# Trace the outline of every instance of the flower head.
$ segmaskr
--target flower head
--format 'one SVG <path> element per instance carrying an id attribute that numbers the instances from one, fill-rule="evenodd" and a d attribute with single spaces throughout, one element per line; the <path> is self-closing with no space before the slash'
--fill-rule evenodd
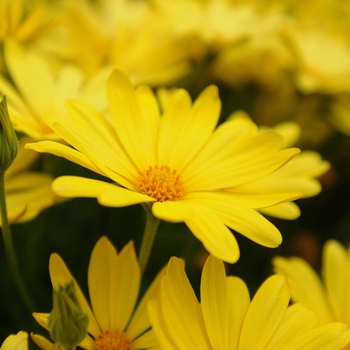
<path id="1" fill-rule="evenodd" d="M 159 289 L 158 299 L 149 302 L 148 306 L 152 327 L 162 347 L 168 350 L 189 350 L 195 349 L 208 350 L 293 349 L 314 350 L 325 349 L 342 349 L 350 339 L 350 331 L 346 325 L 339 323 L 335 323 L 319 327 L 317 316 L 299 303 L 289 307 L 290 291 L 285 277 L 279 275 L 275 275 L 267 279 L 261 286 L 251 301 L 247 287 L 240 278 L 232 276 L 226 276 L 223 263 L 211 255 L 206 262 L 202 272 L 201 287 L 201 302 L 199 303 L 186 276 L 182 261 L 174 257 L 169 262 L 166 275 L 162 278 Z"/>
<path id="2" fill-rule="evenodd" d="M 216 86 L 207 87 L 192 105 L 189 94 L 180 88 L 172 94 L 161 116 L 155 95 L 147 86 L 140 86 L 135 90 L 126 76 L 116 69 L 109 78 L 107 89 L 111 120 L 81 101 L 73 100 L 67 104 L 70 114 L 69 118 L 47 117 L 44 122 L 74 148 L 48 141 L 26 146 L 40 152 L 48 152 L 64 157 L 111 179 L 114 183 L 70 176 L 56 179 L 52 187 L 57 194 L 69 197 L 96 197 L 101 205 L 119 207 L 146 202 L 156 217 L 169 222 L 184 222 L 210 253 L 228 262 L 235 262 L 239 256 L 238 245 L 229 228 L 241 233 L 259 244 L 269 247 L 276 247 L 282 242 L 278 229 L 255 210 L 259 208 L 271 206 L 298 198 L 302 193 L 289 191 L 282 193 L 243 192 L 240 187 L 265 177 L 283 166 L 299 152 L 297 148 L 283 149 L 284 140 L 282 136 L 274 132 L 259 133 L 255 124 L 247 120 L 228 121 L 216 128 L 220 112 L 220 102 Z"/>
<path id="3" fill-rule="evenodd" d="M 91 350 L 111 350 L 119 344 L 119 348 L 124 350 L 139 349 L 157 349 L 157 342 L 150 328 L 150 323 L 147 315 L 146 304 L 150 298 L 154 298 L 161 273 L 155 280 L 135 309 L 139 291 L 141 275 L 139 267 L 132 242 L 130 242 L 119 254 L 106 237 L 102 237 L 95 246 L 91 255 L 88 272 L 88 281 L 90 306 L 77 283 L 60 257 L 56 254 L 51 255 L 49 267 L 51 280 L 54 290 L 59 290 L 64 286 L 70 285 L 74 286 L 74 298 L 79 306 L 71 309 L 76 314 L 80 331 L 81 329 L 81 321 L 85 321 L 85 316 L 81 318 L 83 314 L 88 316 L 89 322 L 86 337 L 78 344 L 81 348 Z M 36 334 L 31 337 L 40 348 L 47 350 L 52 346 L 52 342 L 41 336 Z M 44 328 L 49 329 L 49 314 L 35 313 L 34 317 Z M 60 337 L 65 337 L 64 332 L 61 327 Z"/>

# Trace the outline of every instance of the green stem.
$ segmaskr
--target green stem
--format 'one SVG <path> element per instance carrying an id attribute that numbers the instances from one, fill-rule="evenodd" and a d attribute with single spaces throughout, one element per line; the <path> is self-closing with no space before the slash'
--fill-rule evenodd
<path id="1" fill-rule="evenodd" d="M 141 245 L 139 256 L 139 262 L 141 270 L 142 275 L 143 274 L 146 268 L 152 248 L 154 241 L 155 236 L 160 222 L 160 220 L 154 216 L 149 208 L 146 208 L 146 225 Z"/>
<path id="2" fill-rule="evenodd" d="M 11 272 L 18 289 L 24 302 L 30 311 L 33 312 L 34 310 L 33 304 L 27 292 L 24 284 L 19 272 L 17 261 L 13 247 L 11 234 L 8 220 L 5 193 L 5 183 L 4 178 L 5 173 L 2 171 L 0 171 L 0 205 L 2 228 L 2 234 L 4 243 L 5 251 Z"/>

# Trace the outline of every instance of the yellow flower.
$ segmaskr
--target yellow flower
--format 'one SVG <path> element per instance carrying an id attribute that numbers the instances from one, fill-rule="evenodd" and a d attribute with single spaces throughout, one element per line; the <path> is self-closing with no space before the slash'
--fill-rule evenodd
<path id="1" fill-rule="evenodd" d="M 186 276 L 182 261 L 173 257 L 168 264 L 167 272 L 160 282 L 158 298 L 149 302 L 148 309 L 153 329 L 163 349 L 170 350 L 217 350 L 261 350 L 293 350 L 342 349 L 350 339 L 350 331 L 345 324 L 335 323 L 324 326 L 318 326 L 318 320 L 315 314 L 299 303 L 289 307 L 290 291 L 286 280 L 283 276 L 275 275 L 270 277 L 263 283 L 251 301 L 247 287 L 239 277 L 225 275 L 224 263 L 210 255 L 203 269 L 201 283 L 201 302 L 199 303 Z"/>
<path id="2" fill-rule="evenodd" d="M 247 185 L 241 186 L 241 189 L 247 193 L 255 193 L 259 192 L 266 193 L 274 193 L 297 192 L 302 193 L 304 198 L 313 197 L 321 192 L 321 185 L 317 178 L 325 173 L 330 167 L 330 163 L 322 159 L 318 152 L 305 150 L 301 152 L 283 167 L 263 178 Z M 264 127 L 259 127 L 259 132 L 264 132 L 272 130 L 282 135 L 285 141 L 284 148 L 293 146 L 300 139 L 301 130 L 298 124 L 293 122 L 285 122 L 277 125 L 272 128 Z M 261 213 L 280 218 L 292 220 L 300 216 L 300 210 L 297 204 L 293 202 L 285 202 L 280 204 L 258 209 Z M 250 118 L 244 111 L 237 111 L 228 118 Z"/>
<path id="3" fill-rule="evenodd" d="M 302 193 L 244 193 L 239 187 L 260 179 L 277 170 L 300 152 L 297 148 L 283 149 L 283 136 L 273 132 L 258 134 L 256 125 L 250 121 L 228 121 L 214 130 L 219 118 L 220 102 L 216 86 L 208 86 L 193 104 L 188 93 L 180 88 L 172 94 L 161 117 L 157 99 L 148 87 L 141 86 L 135 90 L 125 75 L 116 70 L 112 74 L 107 84 L 107 92 L 111 117 L 111 121 L 91 107 L 80 101 L 74 100 L 67 104 L 71 117 L 64 118 L 52 116 L 45 118 L 45 123 L 74 148 L 48 141 L 25 146 L 40 152 L 48 152 L 65 158 L 112 179 L 115 183 L 71 176 L 57 178 L 52 187 L 57 194 L 68 197 L 95 197 L 103 206 L 120 207 L 146 202 L 156 218 L 170 222 L 184 222 L 210 253 L 228 262 L 235 262 L 239 257 L 238 244 L 228 227 L 267 247 L 277 247 L 281 242 L 281 233 L 254 209 L 274 205 L 300 197 Z"/>
<path id="4" fill-rule="evenodd" d="M 11 335 L 6 338 L 2 344 L 0 349 L 3 350 L 28 350 L 28 335 L 26 332 L 20 331 L 15 335 Z"/>
<path id="5" fill-rule="evenodd" d="M 24 146 L 30 139 L 26 137 L 19 140 L 19 151 L 17 156 L 12 164 L 5 173 L 5 180 L 6 198 L 9 223 L 18 223 L 28 221 L 37 216 L 40 212 L 58 201 L 62 200 L 52 191 L 51 186 L 54 177 L 47 174 L 32 171 L 28 169 L 37 158 L 37 153 L 24 149 Z"/>
<path id="6" fill-rule="evenodd" d="M 51 114 L 63 115 L 67 114 L 65 106 L 65 101 L 70 98 L 77 97 L 89 102 L 97 108 L 102 111 L 106 108 L 105 86 L 110 70 L 101 70 L 89 79 L 86 79 L 80 69 L 72 65 L 68 65 L 61 67 L 56 74 L 49 63 L 49 60 L 33 51 L 25 49 L 13 41 L 7 41 L 5 45 L 4 52 L 5 60 L 14 85 L 9 80 L 0 75 L 0 93 L 6 95 L 8 104 L 10 117 L 15 129 L 20 132 L 24 133 L 35 140 L 47 140 L 45 139 L 57 140 L 61 139 L 41 120 L 46 115 Z"/>
<path id="7" fill-rule="evenodd" d="M 324 245 L 323 254 L 322 281 L 319 276 L 306 261 L 298 257 L 285 258 L 281 257 L 274 257 L 273 262 L 274 268 L 277 272 L 286 276 L 291 288 L 292 301 L 300 302 L 317 314 L 322 324 L 336 321 L 343 322 L 350 325 L 350 296 L 349 292 L 350 284 L 350 261 L 349 250 L 347 250 L 338 242 L 334 240 L 330 240 Z"/>
<path id="8" fill-rule="evenodd" d="M 116 67 L 127 73 L 135 84 L 145 84 L 157 85 L 166 84 L 179 78 L 189 71 L 188 54 L 188 45 L 174 35 L 174 31 L 159 25 L 159 16 L 152 9 L 147 2 L 141 1 L 115 0 L 116 1 L 102 0 L 92 2 L 86 0 L 64 1 L 64 27 L 66 35 L 62 36 L 56 44 L 66 48 L 65 58 L 83 68 L 87 73 L 91 74 L 102 66 L 110 67 L 110 71 Z"/>
<path id="9" fill-rule="evenodd" d="M 88 282 L 90 307 L 79 286 L 61 258 L 56 254 L 51 255 L 49 266 L 50 275 L 53 288 L 57 290 L 73 281 L 76 296 L 83 312 L 88 315 L 89 320 L 88 329 L 88 334 L 78 346 L 90 350 L 111 350 L 113 345 L 120 344 L 120 349 L 128 350 L 135 349 L 158 349 L 159 347 L 152 330 L 150 330 L 150 324 L 147 314 L 146 303 L 157 294 L 159 279 L 164 273 L 160 272 L 135 309 L 140 287 L 141 274 L 132 242 L 126 245 L 119 254 L 114 247 L 106 237 L 102 237 L 95 246 L 91 255 L 88 272 Z M 35 334 L 31 337 L 39 347 L 46 350 L 50 349 L 52 343 L 43 336 Z M 48 320 L 49 314 L 39 313 L 34 313 L 34 317 L 44 328 L 48 329 Z"/>

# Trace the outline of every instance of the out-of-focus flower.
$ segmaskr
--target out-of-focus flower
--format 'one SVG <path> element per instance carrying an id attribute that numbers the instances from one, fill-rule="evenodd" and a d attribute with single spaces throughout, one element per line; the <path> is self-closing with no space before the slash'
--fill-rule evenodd
<path id="1" fill-rule="evenodd" d="M 2 344 L 0 349 L 3 350 L 28 350 L 28 335 L 27 333 L 23 331 L 19 331 L 16 335 L 10 335 L 6 338 Z"/>
<path id="2" fill-rule="evenodd" d="M 147 313 L 146 305 L 151 298 L 155 298 L 158 289 L 159 279 L 164 273 L 160 272 L 135 309 L 140 287 L 141 274 L 132 242 L 125 246 L 119 254 L 114 247 L 106 237 L 102 237 L 95 246 L 91 255 L 88 272 L 88 282 L 90 307 L 80 288 L 62 260 L 56 253 L 51 255 L 49 267 L 52 284 L 54 289 L 59 289 L 61 285 L 65 286 L 73 281 L 76 297 L 83 312 L 88 315 L 89 320 L 88 329 L 88 334 L 79 346 L 84 349 L 93 350 L 111 349 L 115 346 L 125 350 L 138 349 L 158 349 L 159 345 L 150 327 L 150 323 Z M 49 350 L 53 344 L 43 336 L 35 334 L 31 337 L 39 347 L 45 350 Z M 35 313 L 34 316 L 38 323 L 48 330 L 49 314 Z"/>
<path id="3" fill-rule="evenodd" d="M 252 183 L 247 184 L 241 187 L 245 193 L 275 193 L 296 192 L 303 193 L 303 198 L 313 197 L 321 192 L 321 183 L 316 179 L 330 169 L 330 163 L 321 158 L 320 154 L 314 151 L 303 151 L 295 157 L 283 167 L 263 178 Z M 279 124 L 272 128 L 264 127 L 259 128 L 260 132 L 274 131 L 280 134 L 284 137 L 285 142 L 284 146 L 285 148 L 293 146 L 300 139 L 301 130 L 298 124 L 293 122 L 285 122 Z M 292 202 L 286 202 L 277 205 L 259 209 L 260 212 L 275 217 L 292 220 L 300 216 L 300 210 L 296 203 Z M 250 118 L 244 111 L 237 111 L 230 116 L 230 118 Z"/>
<path id="4" fill-rule="evenodd" d="M 323 250 L 322 271 L 322 281 L 317 273 L 307 262 L 298 257 L 285 258 L 283 257 L 274 257 L 273 262 L 274 268 L 276 272 L 286 276 L 291 289 L 291 297 L 294 302 L 302 303 L 317 314 L 322 324 L 326 324 L 334 321 L 343 322 L 350 325 L 350 296 L 349 292 L 350 286 L 350 251 L 346 249 L 338 242 L 334 240 L 329 240 L 325 245 Z"/>
<path id="5" fill-rule="evenodd" d="M 319 322 L 315 314 L 299 303 L 289 307 L 290 297 L 290 291 L 286 280 L 283 276 L 275 275 L 267 279 L 260 287 L 251 302 L 247 286 L 240 278 L 232 276 L 226 276 L 223 263 L 210 255 L 203 269 L 201 283 L 201 302 L 199 303 L 186 276 L 182 261 L 174 257 L 169 262 L 166 276 L 161 279 L 158 299 L 149 302 L 148 309 L 153 329 L 163 349 L 172 350 L 186 350 L 199 349 L 203 350 L 222 349 L 236 350 L 264 349 L 268 350 L 283 349 L 296 350 L 343 349 L 350 339 L 350 332 L 347 326 L 341 323 L 335 323 L 322 326 L 318 326 Z"/>
<path id="6" fill-rule="evenodd" d="M 350 91 L 350 44 L 347 35 L 337 34 L 319 26 L 308 28 L 300 27 L 296 22 L 285 34 L 291 49 L 295 56 L 297 66 L 295 82 L 299 90 L 305 93 L 326 93 L 333 94 Z"/>
<path id="7" fill-rule="evenodd" d="M 340 94 L 335 96 L 332 101 L 330 106 L 331 114 L 329 119 L 336 129 L 346 135 L 350 137 L 350 94 Z"/>
<path id="8" fill-rule="evenodd" d="M 24 145 L 31 140 L 28 138 L 21 138 L 19 142 L 19 151 L 17 156 L 12 164 L 5 173 L 5 178 L 6 198 L 9 223 L 18 223 L 28 221 L 37 216 L 41 211 L 59 201 L 62 200 L 52 191 L 51 186 L 53 179 L 52 175 L 31 171 L 30 167 L 39 156 L 34 152 L 24 149 Z"/>
<path id="9" fill-rule="evenodd" d="M 274 132 L 259 134 L 255 123 L 245 120 L 231 121 L 223 124 L 215 130 L 221 107 L 216 86 L 208 86 L 193 104 L 186 90 L 179 89 L 172 94 L 161 117 L 157 99 L 148 87 L 142 86 L 135 90 L 125 75 L 115 70 L 108 81 L 107 92 L 112 122 L 91 107 L 79 101 L 71 101 L 68 105 L 72 118 L 57 118 L 53 116 L 44 119 L 48 126 L 75 148 L 48 141 L 26 146 L 40 152 L 47 152 L 64 157 L 111 179 L 114 183 L 78 177 L 61 177 L 54 182 L 53 189 L 60 195 L 70 197 L 96 197 L 101 205 L 119 207 L 145 202 L 157 218 L 171 222 L 184 222 L 210 253 L 228 262 L 235 262 L 239 257 L 239 247 L 228 226 L 263 246 L 276 247 L 281 243 L 281 232 L 254 209 L 275 205 L 300 197 L 302 193 L 244 193 L 239 187 L 259 180 L 283 166 L 300 151 L 295 148 L 283 149 L 284 140 L 282 136 Z"/>
<path id="10" fill-rule="evenodd" d="M 78 0 L 73 2 L 68 0 L 63 2 L 64 20 L 63 25 L 65 30 L 58 42 L 59 46 L 67 48 L 62 54 L 65 59 L 76 64 L 90 74 L 103 67 L 109 67 L 110 71 L 116 67 L 127 73 L 132 80 L 134 84 L 146 83 L 152 85 L 167 84 L 179 78 L 189 71 L 188 54 L 188 43 L 181 38 L 177 38 L 172 31 L 161 25 L 158 14 L 153 11 L 147 2 L 139 1 L 117 0 L 113 1 L 105 0 L 96 1 Z"/>
<path id="11" fill-rule="evenodd" d="M 78 68 L 71 65 L 63 66 L 56 74 L 50 66 L 48 60 L 38 54 L 25 49 L 12 41 L 8 41 L 5 46 L 5 59 L 13 81 L 14 85 L 0 75 L 0 93 L 7 96 L 10 116 L 15 129 L 26 134 L 35 140 L 42 140 L 49 139 L 60 140 L 59 136 L 54 133 L 41 119 L 48 114 L 55 114 L 59 116 L 67 114 L 65 106 L 65 101 L 70 98 L 77 97 L 87 101 L 98 109 L 103 111 L 106 107 L 105 86 L 109 73 L 109 71 L 102 70 L 88 80 L 85 79 L 83 74 Z"/>

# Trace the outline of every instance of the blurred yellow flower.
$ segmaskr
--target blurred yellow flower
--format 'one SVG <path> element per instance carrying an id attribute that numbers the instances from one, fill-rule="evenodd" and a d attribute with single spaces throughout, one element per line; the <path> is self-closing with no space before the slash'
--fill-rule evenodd
<path id="1" fill-rule="evenodd" d="M 282 241 L 280 231 L 254 209 L 275 205 L 301 197 L 302 193 L 288 191 L 284 193 L 265 193 L 261 191 L 245 193 L 239 187 L 256 181 L 275 171 L 284 165 L 300 151 L 295 148 L 283 149 L 284 137 L 274 132 L 258 133 L 256 125 L 252 121 L 241 120 L 226 122 L 215 130 L 219 117 L 221 106 L 216 86 L 208 86 L 193 104 L 186 90 L 179 89 L 172 94 L 161 117 L 157 99 L 148 87 L 141 86 L 135 90 L 125 75 L 115 69 L 106 85 L 112 122 L 93 108 L 78 100 L 70 101 L 67 106 L 72 116 L 65 118 L 52 116 L 45 118 L 46 124 L 74 148 L 48 141 L 25 146 L 40 152 L 48 152 L 65 158 L 112 179 L 115 183 L 71 176 L 60 177 L 54 181 L 53 188 L 58 195 L 69 197 L 96 197 L 101 205 L 119 207 L 146 202 L 156 218 L 170 222 L 184 222 L 210 253 L 233 264 L 239 257 L 239 247 L 228 226 L 259 244 L 269 247 L 277 247 Z"/>
<path id="2" fill-rule="evenodd" d="M 350 296 L 349 292 L 350 288 L 350 250 L 345 248 L 338 242 L 334 240 L 329 240 L 325 245 L 323 250 L 322 281 L 319 276 L 306 261 L 298 257 L 285 258 L 281 257 L 274 257 L 273 262 L 275 271 L 283 275 L 285 275 L 291 288 L 291 296 L 293 301 L 302 303 L 317 314 L 322 324 L 326 324 L 333 321 L 343 322 L 350 325 Z"/>
<path id="3" fill-rule="evenodd" d="M 76 64 L 90 74 L 103 67 L 109 67 L 111 71 L 115 67 L 127 73 L 132 80 L 134 84 L 141 84 L 157 85 L 169 83 L 182 76 L 189 71 L 190 66 L 188 62 L 188 44 L 183 40 L 175 36 L 172 30 L 166 28 L 160 24 L 159 15 L 155 13 L 147 2 L 141 1 L 116 0 L 112 1 L 108 0 L 90 1 L 84 0 L 68 1 L 63 2 L 64 19 L 63 23 L 64 33 L 57 41 L 57 46 L 67 48 L 62 54 L 65 59 Z"/>
<path id="4" fill-rule="evenodd" d="M 27 333 L 23 331 L 19 331 L 16 335 L 11 335 L 6 338 L 2 344 L 0 349 L 3 350 L 28 350 L 28 335 Z"/>
<path id="5" fill-rule="evenodd" d="M 0 75 L 0 93 L 6 95 L 8 104 L 10 117 L 14 127 L 16 130 L 26 134 L 35 140 L 40 140 L 51 139 L 58 140 L 61 138 L 53 132 L 42 120 L 45 115 L 50 114 L 63 115 L 67 114 L 65 106 L 65 101 L 70 98 L 78 97 L 90 103 L 100 110 L 106 109 L 105 85 L 110 71 L 101 70 L 88 80 L 84 76 L 82 72 L 76 67 L 71 65 L 63 66 L 56 74 L 50 66 L 49 60 L 37 53 L 25 49 L 13 41 L 8 41 L 5 45 L 4 53 L 6 62 L 14 85 L 8 80 Z"/>
<path id="6" fill-rule="evenodd" d="M 140 271 L 132 241 L 118 253 L 114 247 L 106 237 L 102 237 L 96 244 L 91 255 L 88 272 L 88 282 L 90 307 L 79 286 L 61 258 L 56 254 L 51 255 L 49 266 L 50 275 L 53 288 L 57 290 L 61 286 L 65 286 L 73 281 L 75 292 L 80 306 L 84 313 L 88 315 L 89 320 L 88 329 L 88 334 L 78 346 L 84 349 L 95 350 L 113 349 L 113 345 L 125 350 L 138 349 L 160 349 L 151 329 L 146 307 L 149 300 L 157 294 L 159 279 L 163 274 L 162 270 L 149 288 L 135 309 L 139 293 L 141 277 Z M 32 339 L 41 349 L 49 350 L 53 344 L 43 336 L 36 334 L 32 335 Z M 41 326 L 48 329 L 48 314 L 40 313 L 34 313 L 35 318 Z"/>
<path id="7" fill-rule="evenodd" d="M 6 198 L 9 223 L 18 223 L 28 221 L 34 218 L 43 210 L 61 200 L 51 189 L 53 177 L 47 174 L 31 171 L 30 167 L 39 156 L 34 152 L 24 149 L 24 145 L 29 141 L 33 141 L 28 138 L 22 138 L 19 142 L 19 151 L 17 156 L 12 164 L 5 173 L 5 178 Z"/>
<path id="8" fill-rule="evenodd" d="M 289 307 L 290 291 L 286 280 L 283 276 L 275 275 L 267 279 L 260 287 L 251 302 L 247 286 L 240 278 L 233 276 L 226 276 L 223 262 L 210 255 L 203 269 L 200 289 L 201 299 L 199 303 L 186 276 L 182 261 L 176 258 L 171 258 L 165 275 L 162 279 L 160 284 L 158 298 L 149 302 L 148 309 L 153 329 L 163 349 L 172 350 L 191 350 L 195 349 L 206 350 L 246 350 L 255 349 L 274 350 L 278 349 L 299 350 L 342 349 L 350 339 L 350 332 L 346 324 L 336 323 L 318 327 L 318 320 L 315 314 L 299 303 Z"/>
<path id="9" fill-rule="evenodd" d="M 322 160 L 321 155 L 314 151 L 307 150 L 301 152 L 283 167 L 263 178 L 251 183 L 241 186 L 242 191 L 246 193 L 275 193 L 296 192 L 302 193 L 304 198 L 313 197 L 321 192 L 321 185 L 317 178 L 329 170 L 330 166 L 329 162 Z M 284 146 L 285 148 L 293 146 L 300 139 L 301 130 L 298 124 L 294 122 L 283 122 L 271 128 L 263 127 L 258 128 L 260 132 L 274 131 L 282 135 L 285 141 Z M 292 220 L 298 218 L 300 214 L 300 210 L 297 204 L 293 202 L 285 202 L 276 205 L 258 209 L 261 213 L 280 218 Z M 230 118 L 250 118 L 244 111 L 237 111 L 230 116 Z"/>

